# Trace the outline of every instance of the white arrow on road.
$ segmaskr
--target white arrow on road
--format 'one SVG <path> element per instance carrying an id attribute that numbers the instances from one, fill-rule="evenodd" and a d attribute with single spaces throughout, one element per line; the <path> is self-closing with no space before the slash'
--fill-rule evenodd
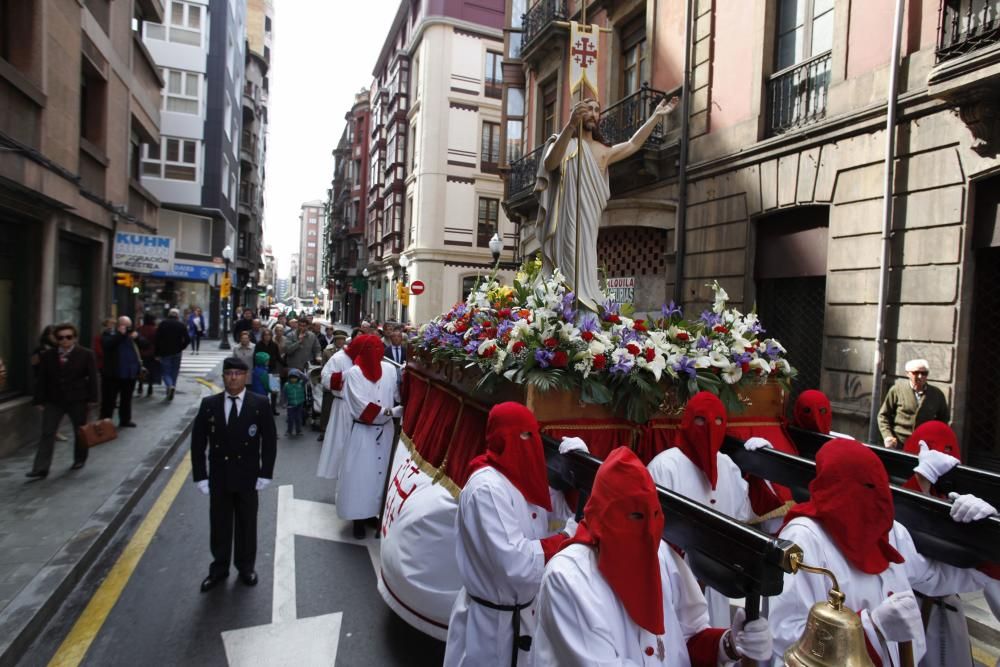
<path id="1" fill-rule="evenodd" d="M 376 574 L 380 566 L 379 544 L 371 537 L 361 542 L 351 537 L 351 522 L 342 520 L 337 516 L 334 505 L 294 498 L 292 485 L 278 487 L 278 501 L 274 563 L 272 620 L 270 624 L 222 632 L 228 664 L 233 667 L 273 666 L 278 667 L 326 667 L 335 665 L 343 613 L 339 612 L 301 619 L 297 618 L 296 605 L 295 536 L 299 535 L 366 547 Z"/>

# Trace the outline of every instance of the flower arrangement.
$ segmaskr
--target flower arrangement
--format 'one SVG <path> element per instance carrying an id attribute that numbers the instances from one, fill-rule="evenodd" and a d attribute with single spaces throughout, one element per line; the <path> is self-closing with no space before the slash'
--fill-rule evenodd
<path id="1" fill-rule="evenodd" d="M 500 285 L 495 273 L 478 282 L 466 300 L 422 327 L 412 342 L 436 360 L 478 366 L 484 375 L 477 389 L 488 390 L 501 379 L 520 384 L 532 384 L 543 390 L 579 390 L 582 402 L 608 405 L 631 422 L 644 423 L 668 402 L 667 388 L 681 404 L 702 389 L 718 395 L 729 411 L 742 408 L 737 388 L 773 379 L 788 385 L 796 373 L 785 358 L 786 350 L 774 338 L 767 338 L 755 312 L 745 313 L 727 307 L 728 294 L 714 281 L 714 305 L 695 319 L 687 319 L 676 304 L 663 305 L 658 319 L 633 319 L 631 309 L 607 299 L 596 313 L 577 310 L 574 294 L 568 290 L 558 269 L 546 279 L 540 276 L 541 261 L 537 258 L 522 265 L 511 285 Z"/>

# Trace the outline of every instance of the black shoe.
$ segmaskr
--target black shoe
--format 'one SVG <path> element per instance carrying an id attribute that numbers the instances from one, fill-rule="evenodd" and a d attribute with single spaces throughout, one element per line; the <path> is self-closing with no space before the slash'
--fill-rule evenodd
<path id="1" fill-rule="evenodd" d="M 353 523 L 353 534 L 354 538 L 360 540 L 365 538 L 365 530 L 363 521 L 355 520 Z"/>
<path id="2" fill-rule="evenodd" d="M 223 581 L 228 577 L 226 576 L 216 576 L 210 575 L 204 579 L 201 584 L 200 589 L 203 593 L 208 591 Z"/>
<path id="3" fill-rule="evenodd" d="M 168 401 L 172 401 L 174 397 L 175 390 L 174 387 L 171 387 L 167 389 L 167 399 Z"/>
<path id="4" fill-rule="evenodd" d="M 126 422 L 124 423 L 119 423 L 119 428 L 126 428 L 124 427 L 133 428 L 138 426 L 135 422 Z"/>
<path id="5" fill-rule="evenodd" d="M 322 432 L 321 434 L 317 436 L 316 441 L 318 442 L 322 442 L 324 438 L 324 434 Z"/>
<path id="6" fill-rule="evenodd" d="M 25 475 L 27 478 L 35 480 L 41 480 L 47 478 L 48 471 L 31 471 Z"/>
<path id="7" fill-rule="evenodd" d="M 152 384 L 148 386 L 147 397 L 151 397 L 153 392 L 152 388 Z"/>
<path id="8" fill-rule="evenodd" d="M 137 396 L 141 396 L 142 394 L 142 388 L 140 384 L 137 388 Z"/>
<path id="9" fill-rule="evenodd" d="M 85 466 L 85 462 L 79 461 L 78 462 L 74 462 L 71 467 L 71 470 L 77 470 L 81 469 Z"/>
<path id="10" fill-rule="evenodd" d="M 256 572 L 252 571 L 248 573 L 240 573 L 239 576 L 240 581 L 247 586 L 256 586 L 258 582 L 258 578 Z"/>

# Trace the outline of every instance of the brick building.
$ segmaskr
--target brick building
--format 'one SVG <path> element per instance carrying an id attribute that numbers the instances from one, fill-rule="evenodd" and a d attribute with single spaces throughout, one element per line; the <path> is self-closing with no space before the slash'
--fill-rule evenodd
<path id="1" fill-rule="evenodd" d="M 651 110 L 658 96 L 680 90 L 689 77 L 686 106 L 674 113 L 674 133 L 654 135 L 641 152 L 611 170 L 612 198 L 601 224 L 598 253 L 610 275 L 636 277 L 636 306 L 653 311 L 672 297 L 697 314 L 711 296 L 706 284 L 717 278 L 739 308 L 757 307 L 769 332 L 785 342 L 801 376 L 800 388 L 820 386 L 834 401 L 835 429 L 867 437 L 871 408 L 911 357 L 930 359 L 933 381 L 947 393 L 953 407 L 953 423 L 973 464 L 995 466 L 1000 462 L 1000 382 L 990 366 L 989 334 L 1000 322 L 1000 233 L 997 222 L 1000 163 L 996 114 L 1000 66 L 996 4 L 987 0 L 904 0 L 899 62 L 892 62 L 893 3 L 773 0 L 663 2 L 594 0 L 588 4 L 589 21 L 604 26 L 600 77 L 603 131 L 614 141 L 626 139 Z M 504 206 L 521 225 L 524 252 L 533 252 L 535 202 L 531 194 L 539 145 L 566 120 L 570 103 L 565 77 L 568 31 L 562 22 L 579 14 L 579 2 L 507 0 L 504 71 L 503 166 L 509 167 Z M 886 177 L 888 81 L 897 75 L 889 229 L 883 234 Z M 885 369 L 875 370 L 876 349 L 881 348 Z"/>

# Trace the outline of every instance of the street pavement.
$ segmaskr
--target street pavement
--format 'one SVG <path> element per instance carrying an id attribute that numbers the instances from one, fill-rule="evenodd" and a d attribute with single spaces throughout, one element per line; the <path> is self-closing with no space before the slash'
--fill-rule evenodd
<path id="1" fill-rule="evenodd" d="M 177 451 L 107 549 L 20 663 L 29 667 L 45 665 L 268 665 L 398 665 L 402 666 L 441 665 L 444 645 L 410 628 L 387 607 L 377 593 L 378 542 L 371 537 L 361 542 L 351 536 L 351 524 L 337 520 L 329 483 L 314 476 L 321 446 L 308 430 L 301 437 L 280 436 L 274 484 L 260 494 L 257 570 L 260 584 L 250 589 L 237 580 L 234 571 L 226 582 L 205 594 L 198 590 L 210 562 L 208 531 L 208 499 L 191 483 L 187 442 Z M 130 543 L 142 535 L 142 521 L 165 507 L 163 518 L 130 575 L 120 573 L 120 562 L 129 555 Z M 103 599 L 124 575 L 126 580 L 102 623 L 94 601 Z M 172 485 L 177 496 L 169 498 Z"/>

